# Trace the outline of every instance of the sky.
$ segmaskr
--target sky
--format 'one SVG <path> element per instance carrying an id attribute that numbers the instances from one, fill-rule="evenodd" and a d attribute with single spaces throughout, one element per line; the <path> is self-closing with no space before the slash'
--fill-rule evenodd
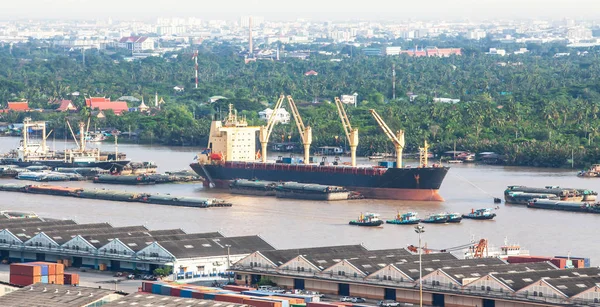
<path id="1" fill-rule="evenodd" d="M 474 19 L 478 20 L 496 18 L 551 18 L 555 19 L 572 18 L 600 19 L 600 0 L 360 0 L 298 0 L 292 1 L 276 0 L 98 0 L 0 0 L 0 19 L 104 19 L 110 17 L 114 19 L 131 19 L 142 20 L 160 17 L 197 17 L 203 19 L 236 19 L 243 15 L 262 16 L 269 20 L 290 20 L 298 18 L 321 20 L 334 20 L 357 19 L 371 20 L 388 19 L 406 20 L 411 19 Z"/>

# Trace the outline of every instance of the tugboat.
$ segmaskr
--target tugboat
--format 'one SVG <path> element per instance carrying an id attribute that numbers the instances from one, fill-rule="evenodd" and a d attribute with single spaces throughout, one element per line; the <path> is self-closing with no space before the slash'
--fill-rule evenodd
<path id="1" fill-rule="evenodd" d="M 349 222 L 350 225 L 365 226 L 375 227 L 380 226 L 385 222 L 379 218 L 379 214 L 371 213 L 367 213 L 363 215 L 362 212 L 358 220 L 353 220 Z"/>
<path id="2" fill-rule="evenodd" d="M 421 220 L 421 222 L 426 223 L 435 223 L 442 224 L 447 223 L 449 218 L 447 214 L 443 213 L 437 213 L 439 214 L 435 214 L 431 215 L 426 219 Z"/>
<path id="3" fill-rule="evenodd" d="M 448 223 L 460 223 L 462 219 L 462 216 L 458 213 L 446 213 L 446 214 L 448 218 Z"/>
<path id="4" fill-rule="evenodd" d="M 490 210 L 492 209 L 481 209 L 473 210 L 470 213 L 462 215 L 462 218 L 480 220 L 490 220 L 492 219 L 497 215 Z"/>
<path id="5" fill-rule="evenodd" d="M 594 164 L 587 170 L 583 170 L 577 173 L 577 176 L 580 177 L 600 177 L 600 164 Z"/>
<path id="6" fill-rule="evenodd" d="M 418 213 L 413 212 L 409 212 L 401 215 L 399 212 L 394 220 L 387 220 L 386 223 L 391 224 L 409 225 L 410 224 L 418 224 L 421 220 L 417 217 Z"/>

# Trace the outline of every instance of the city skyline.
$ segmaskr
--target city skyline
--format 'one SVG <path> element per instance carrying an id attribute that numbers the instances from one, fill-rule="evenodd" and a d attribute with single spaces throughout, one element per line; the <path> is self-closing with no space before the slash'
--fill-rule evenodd
<path id="1" fill-rule="evenodd" d="M 365 20 L 450 19 L 469 19 L 504 18 L 508 19 L 541 18 L 550 18 L 557 19 L 564 18 L 587 19 L 598 17 L 595 13 L 600 7 L 600 3 L 593 0 L 528 0 L 525 4 L 517 0 L 457 0 L 450 2 L 439 0 L 433 0 L 425 2 L 391 2 L 383 0 L 374 0 L 367 2 L 353 2 L 308 0 L 284 6 L 274 0 L 225 1 L 210 3 L 186 0 L 173 0 L 163 4 L 149 3 L 139 0 L 118 1 L 114 0 L 99 1 L 83 0 L 26 0 L 17 2 L 0 2 L 0 19 L 75 19 L 84 20 L 109 18 L 146 20 L 161 17 L 195 17 L 205 19 L 225 19 L 234 20 L 242 15 L 259 15 L 271 20 L 287 20 L 301 18 L 320 20 L 330 20 L 361 19 Z"/>

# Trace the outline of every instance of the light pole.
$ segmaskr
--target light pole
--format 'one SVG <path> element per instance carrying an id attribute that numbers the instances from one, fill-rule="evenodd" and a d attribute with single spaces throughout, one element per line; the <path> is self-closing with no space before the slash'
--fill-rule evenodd
<path id="1" fill-rule="evenodd" d="M 229 279 L 230 273 L 228 270 L 230 267 L 230 249 L 231 245 L 227 244 L 224 246 L 227 247 L 227 264 L 226 269 L 227 267 L 226 273 L 228 278 L 228 284 L 230 281 L 230 277 Z"/>
<path id="2" fill-rule="evenodd" d="M 423 305 L 423 292 L 422 271 L 422 255 L 421 238 L 421 234 L 425 232 L 424 227 L 423 225 L 418 225 L 416 226 L 415 227 L 415 232 L 418 233 L 418 237 L 419 243 L 418 242 L 419 258 L 419 286 L 420 302 L 419 306 L 422 307 Z"/>

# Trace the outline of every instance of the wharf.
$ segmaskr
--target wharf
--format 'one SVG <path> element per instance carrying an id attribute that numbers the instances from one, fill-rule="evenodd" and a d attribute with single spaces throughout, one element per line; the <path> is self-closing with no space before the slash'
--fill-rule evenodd
<path id="1" fill-rule="evenodd" d="M 136 202 L 160 205 L 177 206 L 201 208 L 226 207 L 230 207 L 233 205 L 225 200 L 210 198 L 186 197 L 180 197 L 168 194 L 150 193 L 139 193 L 102 189 L 91 189 L 75 188 L 46 185 L 26 185 L 9 183 L 7 184 L 0 184 L 0 191 L 16 192 L 57 196 L 115 201 L 132 202 Z"/>

